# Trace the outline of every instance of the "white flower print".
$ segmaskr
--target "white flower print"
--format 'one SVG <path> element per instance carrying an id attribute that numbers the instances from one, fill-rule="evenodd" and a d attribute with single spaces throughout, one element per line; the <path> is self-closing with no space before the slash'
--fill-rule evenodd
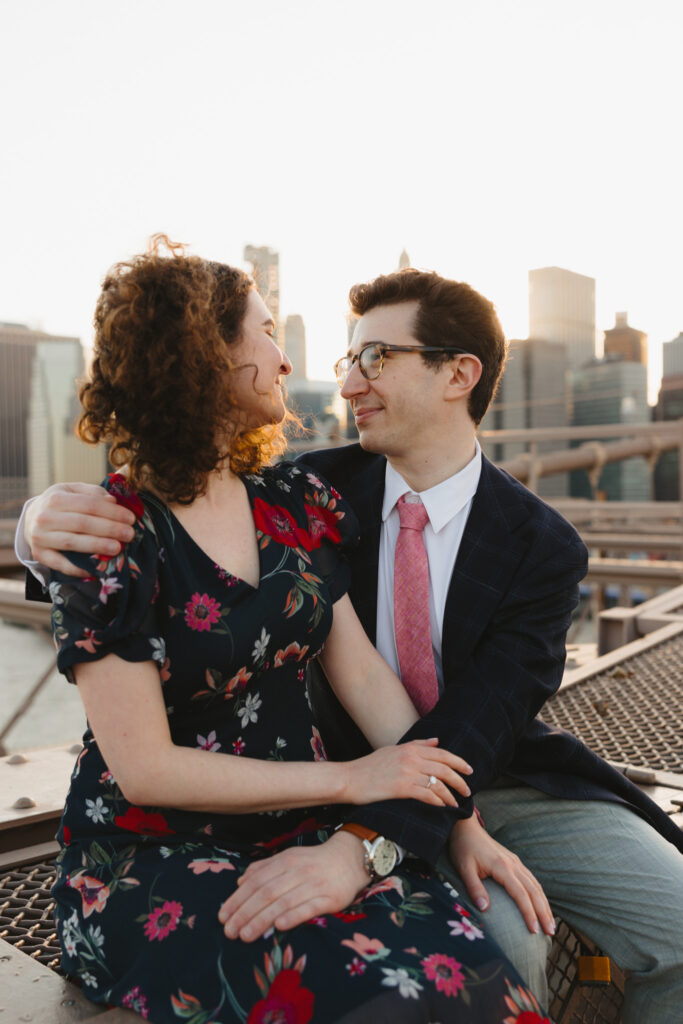
<path id="1" fill-rule="evenodd" d="M 240 718 L 240 723 L 243 729 L 250 723 L 256 723 L 258 720 L 257 710 L 261 707 L 262 703 L 259 692 L 247 695 L 245 705 L 239 709 L 237 713 Z"/>
<path id="2" fill-rule="evenodd" d="M 221 744 L 216 741 L 216 733 L 214 729 L 205 737 L 197 734 L 196 740 L 197 738 L 198 749 L 210 751 L 216 751 L 221 748 Z"/>
<path id="3" fill-rule="evenodd" d="M 441 880 L 443 886 L 452 898 L 457 899 L 459 895 L 458 891 L 446 880 L 442 878 Z"/>
<path id="4" fill-rule="evenodd" d="M 108 598 L 109 596 L 122 588 L 122 584 L 119 583 L 117 577 L 112 576 L 101 579 L 100 584 L 99 601 L 104 604 L 107 604 Z"/>
<path id="5" fill-rule="evenodd" d="M 79 937 L 77 912 L 74 910 L 70 918 L 66 920 L 63 927 L 62 940 L 65 949 L 68 955 L 75 956 L 76 952 L 77 942 Z"/>
<path id="6" fill-rule="evenodd" d="M 166 658 L 166 653 L 165 640 L 160 637 L 150 637 L 149 642 L 152 648 L 152 660 L 163 665 Z"/>
<path id="7" fill-rule="evenodd" d="M 86 798 L 86 816 L 90 818 L 94 824 L 104 823 L 106 819 L 105 816 L 105 812 L 106 808 L 102 797 L 98 796 L 94 801 L 90 799 Z"/>
<path id="8" fill-rule="evenodd" d="M 390 987 L 397 987 L 400 995 L 404 998 L 418 998 L 418 993 L 424 988 L 415 979 L 411 977 L 405 968 L 382 968 L 382 972 L 386 975 L 381 984 Z"/>
<path id="9" fill-rule="evenodd" d="M 99 949 L 103 947 L 105 939 L 100 926 L 96 926 L 90 925 L 88 931 L 88 935 L 92 945 Z"/>
<path id="10" fill-rule="evenodd" d="M 277 486 L 283 491 L 287 493 L 291 491 L 291 485 L 280 479 L 281 480 L 277 480 Z"/>
<path id="11" fill-rule="evenodd" d="M 61 585 L 55 581 L 51 581 L 48 586 L 50 599 L 54 605 L 59 605 L 64 603 L 60 593 L 61 589 Z"/>
<path id="12" fill-rule="evenodd" d="M 287 741 L 281 737 L 277 737 L 275 747 L 277 750 L 284 749 L 287 745 Z"/>
<path id="13" fill-rule="evenodd" d="M 83 971 L 80 976 L 85 985 L 92 987 L 97 987 L 97 980 L 95 976 L 91 973 L 87 971 Z"/>
<path id="14" fill-rule="evenodd" d="M 448 925 L 452 927 L 450 934 L 453 936 L 461 935 L 469 941 L 473 941 L 484 937 L 483 931 L 472 922 L 462 917 L 460 921 L 447 921 Z"/>
<path id="15" fill-rule="evenodd" d="M 270 636 L 263 626 L 261 633 L 260 638 L 255 641 L 254 648 L 252 652 L 252 660 L 255 662 L 264 657 L 266 652 L 267 646 L 270 640 Z"/>

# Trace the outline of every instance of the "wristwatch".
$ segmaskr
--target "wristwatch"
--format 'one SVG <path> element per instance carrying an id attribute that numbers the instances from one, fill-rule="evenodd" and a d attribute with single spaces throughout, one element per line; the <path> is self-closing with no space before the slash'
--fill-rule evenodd
<path id="1" fill-rule="evenodd" d="M 364 848 L 365 867 L 372 881 L 388 876 L 394 869 L 399 859 L 398 847 L 394 842 L 363 826 L 352 822 L 348 822 L 341 825 L 338 831 L 346 831 L 350 832 L 362 840 Z"/>

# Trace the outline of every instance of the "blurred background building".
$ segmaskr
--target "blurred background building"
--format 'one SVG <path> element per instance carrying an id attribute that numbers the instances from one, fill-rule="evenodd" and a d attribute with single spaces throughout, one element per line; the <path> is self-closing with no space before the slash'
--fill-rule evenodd
<path id="1" fill-rule="evenodd" d="M 546 267 L 529 271 L 529 338 L 565 345 L 570 370 L 575 369 L 595 356 L 595 279 L 558 267 Z"/>
<path id="2" fill-rule="evenodd" d="M 106 473 L 105 448 L 88 446 L 75 437 L 74 428 L 80 409 L 77 397 L 76 381 L 84 376 L 85 362 L 82 346 L 77 338 L 53 336 L 20 324 L 0 324 L 0 516 L 10 516 L 17 512 L 27 497 L 58 481 L 72 480 L 99 482 Z"/>

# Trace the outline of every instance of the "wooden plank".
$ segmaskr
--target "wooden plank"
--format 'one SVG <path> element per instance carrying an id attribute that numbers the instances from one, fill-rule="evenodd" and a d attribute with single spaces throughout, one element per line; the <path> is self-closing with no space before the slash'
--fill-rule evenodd
<path id="1" fill-rule="evenodd" d="M 87 1000 L 76 986 L 41 963 L 5 941 L 0 939 L 0 1021 L 4 1024 L 67 1024 L 106 1016 L 102 1008 Z M 127 1019 L 132 1022 L 139 1019 L 132 1013 Z"/>

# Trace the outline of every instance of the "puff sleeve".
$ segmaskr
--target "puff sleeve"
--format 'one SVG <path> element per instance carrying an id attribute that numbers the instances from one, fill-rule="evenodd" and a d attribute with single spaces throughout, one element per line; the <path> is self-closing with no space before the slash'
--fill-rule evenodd
<path id="1" fill-rule="evenodd" d="M 159 551 L 154 522 L 140 497 L 128 488 L 122 477 L 114 473 L 105 483 L 107 490 L 136 514 L 135 535 L 118 556 L 112 557 L 64 552 L 71 562 L 92 574 L 87 578 L 77 578 L 51 572 L 48 589 L 52 603 L 52 632 L 58 652 L 58 668 L 71 682 L 75 682 L 72 670 L 75 664 L 98 660 L 113 652 L 126 661 L 138 662 L 153 660 L 161 666 L 165 658 L 165 644 L 158 628 L 155 602 L 158 591 L 157 575 Z"/>
<path id="2" fill-rule="evenodd" d="M 304 511 L 311 548 L 311 554 L 315 561 L 317 570 L 325 580 L 334 603 L 348 591 L 351 581 L 350 568 L 346 554 L 357 545 L 359 540 L 359 524 L 354 512 L 338 491 L 318 474 L 300 462 L 288 470 L 295 476 L 303 498 Z"/>

